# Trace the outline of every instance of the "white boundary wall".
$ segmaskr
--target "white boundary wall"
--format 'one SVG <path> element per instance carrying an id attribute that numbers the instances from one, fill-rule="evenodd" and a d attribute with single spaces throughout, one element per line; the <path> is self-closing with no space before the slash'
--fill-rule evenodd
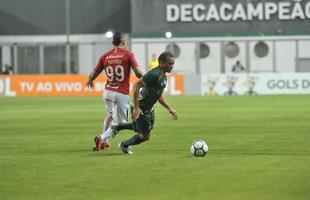
<path id="1" fill-rule="evenodd" d="M 201 75 L 201 95 L 225 95 L 229 96 L 240 95 L 260 95 L 283 94 L 310 94 L 310 73 L 256 73 L 254 74 L 207 74 Z M 249 92 L 247 91 L 252 90 Z"/>

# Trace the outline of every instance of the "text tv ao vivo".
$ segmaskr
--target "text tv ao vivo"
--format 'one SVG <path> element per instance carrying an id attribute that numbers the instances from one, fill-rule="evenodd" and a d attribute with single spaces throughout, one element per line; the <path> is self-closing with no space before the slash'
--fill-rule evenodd
<path id="1" fill-rule="evenodd" d="M 88 90 L 85 86 L 88 79 L 88 75 L 16 75 L 8 76 L 0 75 L 0 96 L 84 96 L 86 95 L 91 96 L 98 95 L 102 95 L 104 87 L 106 80 L 106 76 L 99 76 L 95 82 L 93 91 Z M 184 76 L 179 74 L 169 74 L 168 79 L 167 86 L 164 92 L 168 95 L 184 95 Z M 130 91 L 133 84 L 137 81 L 137 77 L 131 77 L 130 84 Z"/>

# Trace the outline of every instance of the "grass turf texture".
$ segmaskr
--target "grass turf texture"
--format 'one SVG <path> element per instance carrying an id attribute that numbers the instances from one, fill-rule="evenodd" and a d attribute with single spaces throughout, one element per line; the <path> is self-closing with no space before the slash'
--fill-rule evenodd
<path id="1" fill-rule="evenodd" d="M 98 134 L 102 128 L 102 120 L 105 113 L 100 97 L 36 97 L 0 98 L 0 199 L 108 199 L 239 199 L 295 199 L 310 199 L 310 96 L 259 96 L 249 97 L 167 97 L 169 101 L 179 113 L 179 121 L 172 121 L 168 113 L 160 105 L 156 105 L 156 122 L 150 141 L 134 147 L 134 156 L 123 155 L 117 148 L 117 143 L 133 135 L 131 131 L 124 131 L 111 141 L 111 151 L 93 152 L 93 137 Z M 208 156 L 201 158 L 193 157 L 190 153 L 190 144 L 197 139 L 206 140 L 209 146 Z"/>

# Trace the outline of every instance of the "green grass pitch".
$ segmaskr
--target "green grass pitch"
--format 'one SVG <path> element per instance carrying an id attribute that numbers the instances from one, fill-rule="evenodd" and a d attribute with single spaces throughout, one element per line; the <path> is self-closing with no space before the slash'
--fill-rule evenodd
<path id="1" fill-rule="evenodd" d="M 167 97 L 168 101 L 179 113 L 179 121 L 173 121 L 168 113 L 160 105 L 156 105 L 156 120 L 151 140 L 133 148 L 135 154 L 130 156 L 122 154 L 117 147 L 118 142 L 132 136 L 134 132 L 126 131 L 122 132 L 114 139 L 110 139 L 111 147 L 109 151 L 93 152 L 93 137 L 101 132 L 105 111 L 100 97 L 34 97 L 0 98 L 0 199 L 41 199 L 61 200 L 68 199 L 107 199 L 111 200 L 128 199 L 155 199 L 178 199 L 214 199 L 258 200 L 265 199 L 285 200 L 310 199 L 310 95 L 297 96 L 221 97 Z M 190 154 L 191 143 L 197 139 L 202 139 L 208 142 L 209 151 L 206 157 L 196 158 Z"/>

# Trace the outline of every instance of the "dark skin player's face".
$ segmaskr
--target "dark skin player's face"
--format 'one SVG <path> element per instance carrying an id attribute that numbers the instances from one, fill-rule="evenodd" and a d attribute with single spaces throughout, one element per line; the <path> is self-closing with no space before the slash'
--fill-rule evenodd
<path id="1" fill-rule="evenodd" d="M 173 57 L 168 57 L 164 62 L 160 63 L 161 68 L 166 72 L 170 73 L 172 70 L 175 62 L 175 58 Z"/>

